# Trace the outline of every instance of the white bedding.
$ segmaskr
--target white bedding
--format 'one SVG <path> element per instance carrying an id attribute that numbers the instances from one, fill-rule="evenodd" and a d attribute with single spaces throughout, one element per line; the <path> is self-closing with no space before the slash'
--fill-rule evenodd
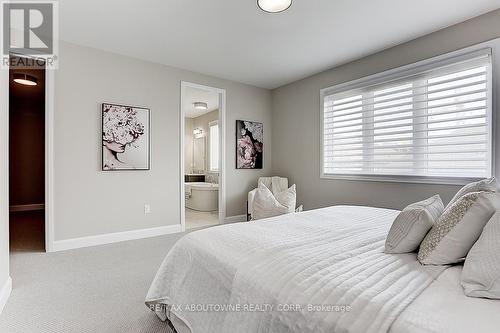
<path id="1" fill-rule="evenodd" d="M 449 268 L 444 272 L 411 304 L 405 310 L 392 325 L 391 332 L 434 333 L 469 333 L 473 332 L 488 333 L 500 332 L 500 301 L 480 298 L 474 298 L 465 296 L 460 280 L 462 266 L 454 266 Z"/>
<path id="2" fill-rule="evenodd" d="M 416 261 L 416 254 L 390 255 L 383 253 L 385 237 L 399 211 L 367 207 L 337 206 L 328 208 L 283 216 L 254 222 L 216 227 L 188 234 L 174 246 L 159 269 L 147 296 L 147 306 L 156 306 L 156 313 L 163 320 L 168 317 L 180 333 L 233 332 L 386 332 L 396 319 L 434 280 L 446 267 L 422 266 Z M 322 311 L 308 307 L 319 304 L 333 306 Z M 248 304 L 256 308 L 251 309 L 235 308 L 239 305 Z M 391 332 L 409 332 L 405 329 L 393 328 Z M 282 308 L 294 304 L 301 305 L 294 308 Z"/>

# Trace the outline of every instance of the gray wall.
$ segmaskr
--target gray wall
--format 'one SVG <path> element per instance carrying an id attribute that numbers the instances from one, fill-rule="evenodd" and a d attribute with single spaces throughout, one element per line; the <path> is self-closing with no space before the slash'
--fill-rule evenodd
<path id="1" fill-rule="evenodd" d="M 369 205 L 400 209 L 410 203 L 438 193 L 448 202 L 457 190 L 457 186 L 350 181 L 319 179 L 320 161 L 320 148 L 319 135 L 320 127 L 319 112 L 320 108 L 319 97 L 320 89 L 357 79 L 393 68 L 412 63 L 489 40 L 500 37 L 500 9 L 476 18 L 395 47 L 336 68 L 321 73 L 277 89 L 273 91 L 273 157 L 272 164 L 273 174 L 290 177 L 291 183 L 297 183 L 298 203 L 304 203 L 306 210 L 336 204 Z M 496 60 L 496 79 L 500 69 Z"/>
<path id="2" fill-rule="evenodd" d="M 58 240 L 176 224 L 180 224 L 179 172 L 180 118 L 180 84 L 181 80 L 227 89 L 226 151 L 227 203 L 227 217 L 245 213 L 247 191 L 256 186 L 258 176 L 270 175 L 271 133 L 271 91 L 152 63 L 67 43 L 61 43 L 59 68 L 55 75 L 55 240 Z M 101 148 L 101 130 L 100 103 L 105 101 L 126 104 L 148 106 L 152 111 L 152 158 L 151 171 L 100 172 Z M 261 170 L 236 170 L 234 158 L 235 136 L 235 120 L 248 118 L 263 121 L 267 130 L 265 167 Z M 144 215 L 144 203 L 151 204 L 151 214 Z"/>
<path id="3" fill-rule="evenodd" d="M 9 113 L 8 101 L 9 87 L 9 70 L 0 70 L 0 155 L 0 228 L 0 292 L 9 278 L 9 198 L 8 185 L 9 181 L 8 172 L 9 154 L 8 143 L 9 123 L 8 119 Z"/>
<path id="4" fill-rule="evenodd" d="M 203 132 L 202 136 L 207 137 L 207 141 L 208 143 L 209 131 L 209 124 L 210 122 L 218 120 L 219 116 L 219 110 L 215 110 L 194 118 L 192 118 L 193 120 L 193 128 L 200 128 L 204 131 Z"/>

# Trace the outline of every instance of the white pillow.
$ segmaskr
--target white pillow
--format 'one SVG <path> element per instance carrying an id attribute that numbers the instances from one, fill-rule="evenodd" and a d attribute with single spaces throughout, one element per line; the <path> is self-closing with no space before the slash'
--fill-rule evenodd
<path id="1" fill-rule="evenodd" d="M 393 254 L 400 253 L 409 253 L 417 250 L 420 244 L 434 224 L 444 211 L 444 206 L 439 195 L 436 195 L 428 199 L 408 205 L 397 217 L 391 227 L 386 240 L 385 249 L 385 253 L 389 253 Z"/>
<path id="2" fill-rule="evenodd" d="M 493 177 L 492 178 L 484 179 L 476 182 L 470 183 L 461 188 L 455 195 L 450 202 L 446 207 L 447 210 L 455 202 L 466 194 L 468 193 L 485 191 L 490 192 L 496 192 L 497 188 L 496 179 L 497 178 Z"/>
<path id="3" fill-rule="evenodd" d="M 465 261 L 462 273 L 462 285 L 467 296 L 476 297 L 482 297 L 494 299 L 500 299 L 500 210 L 491 218 L 485 227 L 479 239 L 471 249 Z"/>
<path id="4" fill-rule="evenodd" d="M 260 183 L 254 198 L 253 206 L 252 219 L 257 220 L 280 215 L 294 212 L 296 203 L 296 187 L 294 183 L 288 190 L 281 192 L 275 197 L 269 189 L 264 184 Z"/>
<path id="5" fill-rule="evenodd" d="M 459 199 L 446 209 L 437 222 L 421 243 L 418 255 L 418 259 L 422 264 L 441 265 L 453 264 L 462 261 L 480 236 L 483 229 L 486 224 L 500 206 L 497 193 L 489 192 L 472 192 L 466 194 Z"/>

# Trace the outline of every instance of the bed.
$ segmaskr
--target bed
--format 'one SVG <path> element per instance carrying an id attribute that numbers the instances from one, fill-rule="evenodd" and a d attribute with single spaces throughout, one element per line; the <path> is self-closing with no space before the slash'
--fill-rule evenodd
<path id="1" fill-rule="evenodd" d="M 500 325 L 500 301 L 468 298 L 463 293 L 460 283 L 460 266 L 421 266 L 416 259 L 416 254 L 390 255 L 384 253 L 384 245 L 388 230 L 399 211 L 379 208 L 352 206 L 336 206 L 246 223 L 219 226 L 191 233 L 179 240 L 167 255 L 152 283 L 145 302 L 159 318 L 172 324 L 179 333 L 279 332 L 445 332 L 496 331 Z"/>

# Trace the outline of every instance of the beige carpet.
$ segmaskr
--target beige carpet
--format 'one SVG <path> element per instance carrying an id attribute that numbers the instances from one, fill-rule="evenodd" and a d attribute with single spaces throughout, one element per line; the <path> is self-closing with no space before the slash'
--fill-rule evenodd
<path id="1" fill-rule="evenodd" d="M 74 333 L 97 332 L 101 333 L 114 332 L 170 332 L 168 326 L 159 320 L 144 304 L 144 299 L 151 282 L 166 253 L 183 234 L 175 234 L 159 237 L 55 253 L 14 252 L 11 256 L 11 274 L 14 284 L 12 294 L 0 318 L 0 333 L 50 333 L 55 332 Z"/>

